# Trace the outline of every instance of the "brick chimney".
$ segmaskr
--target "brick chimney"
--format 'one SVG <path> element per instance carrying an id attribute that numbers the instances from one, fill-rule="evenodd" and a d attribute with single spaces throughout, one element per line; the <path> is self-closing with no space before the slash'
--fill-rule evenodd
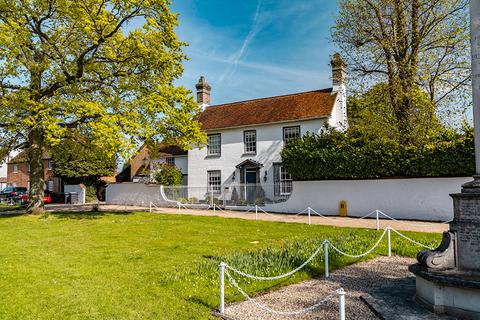
<path id="1" fill-rule="evenodd" d="M 330 119 L 330 125 L 334 126 L 341 130 L 346 130 L 348 127 L 347 106 L 346 104 L 347 100 L 346 89 L 346 64 L 345 62 L 339 53 L 335 53 L 332 58 L 330 63 L 332 70 L 332 94 L 337 94 L 337 98 L 336 107 L 334 113 Z"/>
<path id="2" fill-rule="evenodd" d="M 206 81 L 204 76 L 201 76 L 197 84 L 196 83 L 197 95 L 197 100 L 198 104 L 204 108 L 210 105 L 211 101 L 211 87 Z"/>
<path id="3" fill-rule="evenodd" d="M 331 61 L 332 73 L 333 91 L 337 92 L 340 91 L 342 86 L 345 86 L 346 78 L 346 64 L 345 62 L 339 53 L 335 53 L 332 58 Z"/>

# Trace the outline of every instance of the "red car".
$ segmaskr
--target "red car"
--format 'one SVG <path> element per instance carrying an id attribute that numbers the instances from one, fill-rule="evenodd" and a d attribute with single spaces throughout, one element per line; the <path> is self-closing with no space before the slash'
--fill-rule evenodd
<path id="1" fill-rule="evenodd" d="M 21 197 L 21 202 L 23 203 L 27 203 L 29 198 L 29 196 L 28 192 L 26 193 L 24 193 Z M 44 197 L 44 203 L 49 204 L 47 203 L 52 203 L 52 199 L 51 195 L 47 194 L 45 194 Z"/>

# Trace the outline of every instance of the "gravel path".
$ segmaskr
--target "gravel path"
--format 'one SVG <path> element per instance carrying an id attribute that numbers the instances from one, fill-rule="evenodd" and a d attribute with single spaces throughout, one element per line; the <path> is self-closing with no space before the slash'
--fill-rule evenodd
<path id="1" fill-rule="evenodd" d="M 307 307 L 322 299 L 338 288 L 343 287 L 347 293 L 346 300 L 346 319 L 357 319 L 364 320 L 378 319 L 374 313 L 360 299 L 361 295 L 371 288 L 382 286 L 388 281 L 397 278 L 401 278 L 412 275 L 407 269 L 409 265 L 414 263 L 414 259 L 395 256 L 393 257 L 381 257 L 368 261 L 355 264 L 333 272 L 327 281 L 323 278 L 310 280 L 297 284 L 291 285 L 270 293 L 255 297 L 257 301 L 275 310 L 286 311 L 302 309 Z M 225 311 L 227 316 L 240 320 L 256 320 L 284 319 L 288 317 L 273 316 L 258 308 L 250 302 L 246 301 L 227 306 Z M 294 319 L 338 319 L 338 298 L 334 297 L 322 307 L 309 314 L 294 317 Z"/>
<path id="2" fill-rule="evenodd" d="M 382 229 L 388 226 L 400 231 L 436 232 L 440 233 L 448 230 L 448 224 L 431 222 L 400 220 L 393 221 L 389 219 L 380 219 L 380 226 Z M 214 214 L 213 210 L 189 209 L 181 209 L 180 211 L 176 208 L 152 208 L 153 212 L 169 214 L 179 214 L 203 216 L 216 216 L 226 218 L 235 218 L 253 220 L 257 218 L 254 211 L 248 213 L 239 211 L 219 210 L 217 209 Z M 327 217 L 311 216 L 311 224 L 320 225 L 328 225 L 342 227 L 365 228 L 376 228 L 376 219 L 363 219 L 347 217 L 329 216 Z M 290 214 L 274 213 L 267 213 L 259 212 L 258 220 L 267 221 L 275 221 L 291 223 L 308 223 L 308 216 L 298 216 Z M 148 211 L 148 208 L 135 206 L 109 205 L 101 205 L 98 210 L 105 211 Z"/>

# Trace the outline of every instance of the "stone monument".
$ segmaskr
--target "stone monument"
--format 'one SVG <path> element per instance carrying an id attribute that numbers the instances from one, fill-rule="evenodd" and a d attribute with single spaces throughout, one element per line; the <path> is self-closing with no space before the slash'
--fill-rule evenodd
<path id="1" fill-rule="evenodd" d="M 439 247 L 433 251 L 421 251 L 417 257 L 418 263 L 409 268 L 416 276 L 416 300 L 436 313 L 445 313 L 468 319 L 480 319 L 480 0 L 470 0 L 471 42 L 474 128 L 475 140 L 476 173 L 474 180 L 463 185 L 461 193 L 451 195 L 454 205 L 454 218 L 450 225 L 449 231 L 443 234 L 443 239 Z"/>

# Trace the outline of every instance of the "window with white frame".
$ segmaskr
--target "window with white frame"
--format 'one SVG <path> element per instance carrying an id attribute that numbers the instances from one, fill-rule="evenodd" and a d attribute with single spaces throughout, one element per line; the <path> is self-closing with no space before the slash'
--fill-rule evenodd
<path id="1" fill-rule="evenodd" d="M 172 166 L 175 166 L 175 158 L 173 157 L 166 157 L 165 159 L 165 163 Z"/>
<path id="2" fill-rule="evenodd" d="M 300 126 L 292 126 L 288 127 L 284 127 L 283 130 L 283 138 L 284 142 L 287 142 L 292 139 L 299 138 L 300 136 Z"/>
<path id="3" fill-rule="evenodd" d="M 287 171 L 284 166 L 281 166 L 280 169 L 280 180 L 279 178 L 280 184 L 280 194 L 284 195 L 288 195 L 291 194 L 292 190 L 292 180 L 291 176 Z"/>
<path id="4" fill-rule="evenodd" d="M 256 138 L 256 130 L 247 130 L 249 131 L 244 131 L 244 153 L 251 154 L 255 154 L 256 152 L 256 145 L 257 147 Z"/>
<path id="5" fill-rule="evenodd" d="M 13 164 L 13 171 L 14 173 L 19 172 L 19 165 L 17 164 Z"/>
<path id="6" fill-rule="evenodd" d="M 211 171 L 207 171 L 208 192 L 220 193 L 221 191 L 221 171 L 219 170 L 213 170 Z"/>
<path id="7" fill-rule="evenodd" d="M 53 170 L 53 164 L 54 166 L 53 161 L 54 160 L 49 159 L 48 161 L 47 159 L 47 166 L 48 170 Z"/>
<path id="8" fill-rule="evenodd" d="M 208 138 L 207 155 L 213 156 L 222 154 L 221 153 L 221 134 L 211 134 L 207 136 Z"/>

